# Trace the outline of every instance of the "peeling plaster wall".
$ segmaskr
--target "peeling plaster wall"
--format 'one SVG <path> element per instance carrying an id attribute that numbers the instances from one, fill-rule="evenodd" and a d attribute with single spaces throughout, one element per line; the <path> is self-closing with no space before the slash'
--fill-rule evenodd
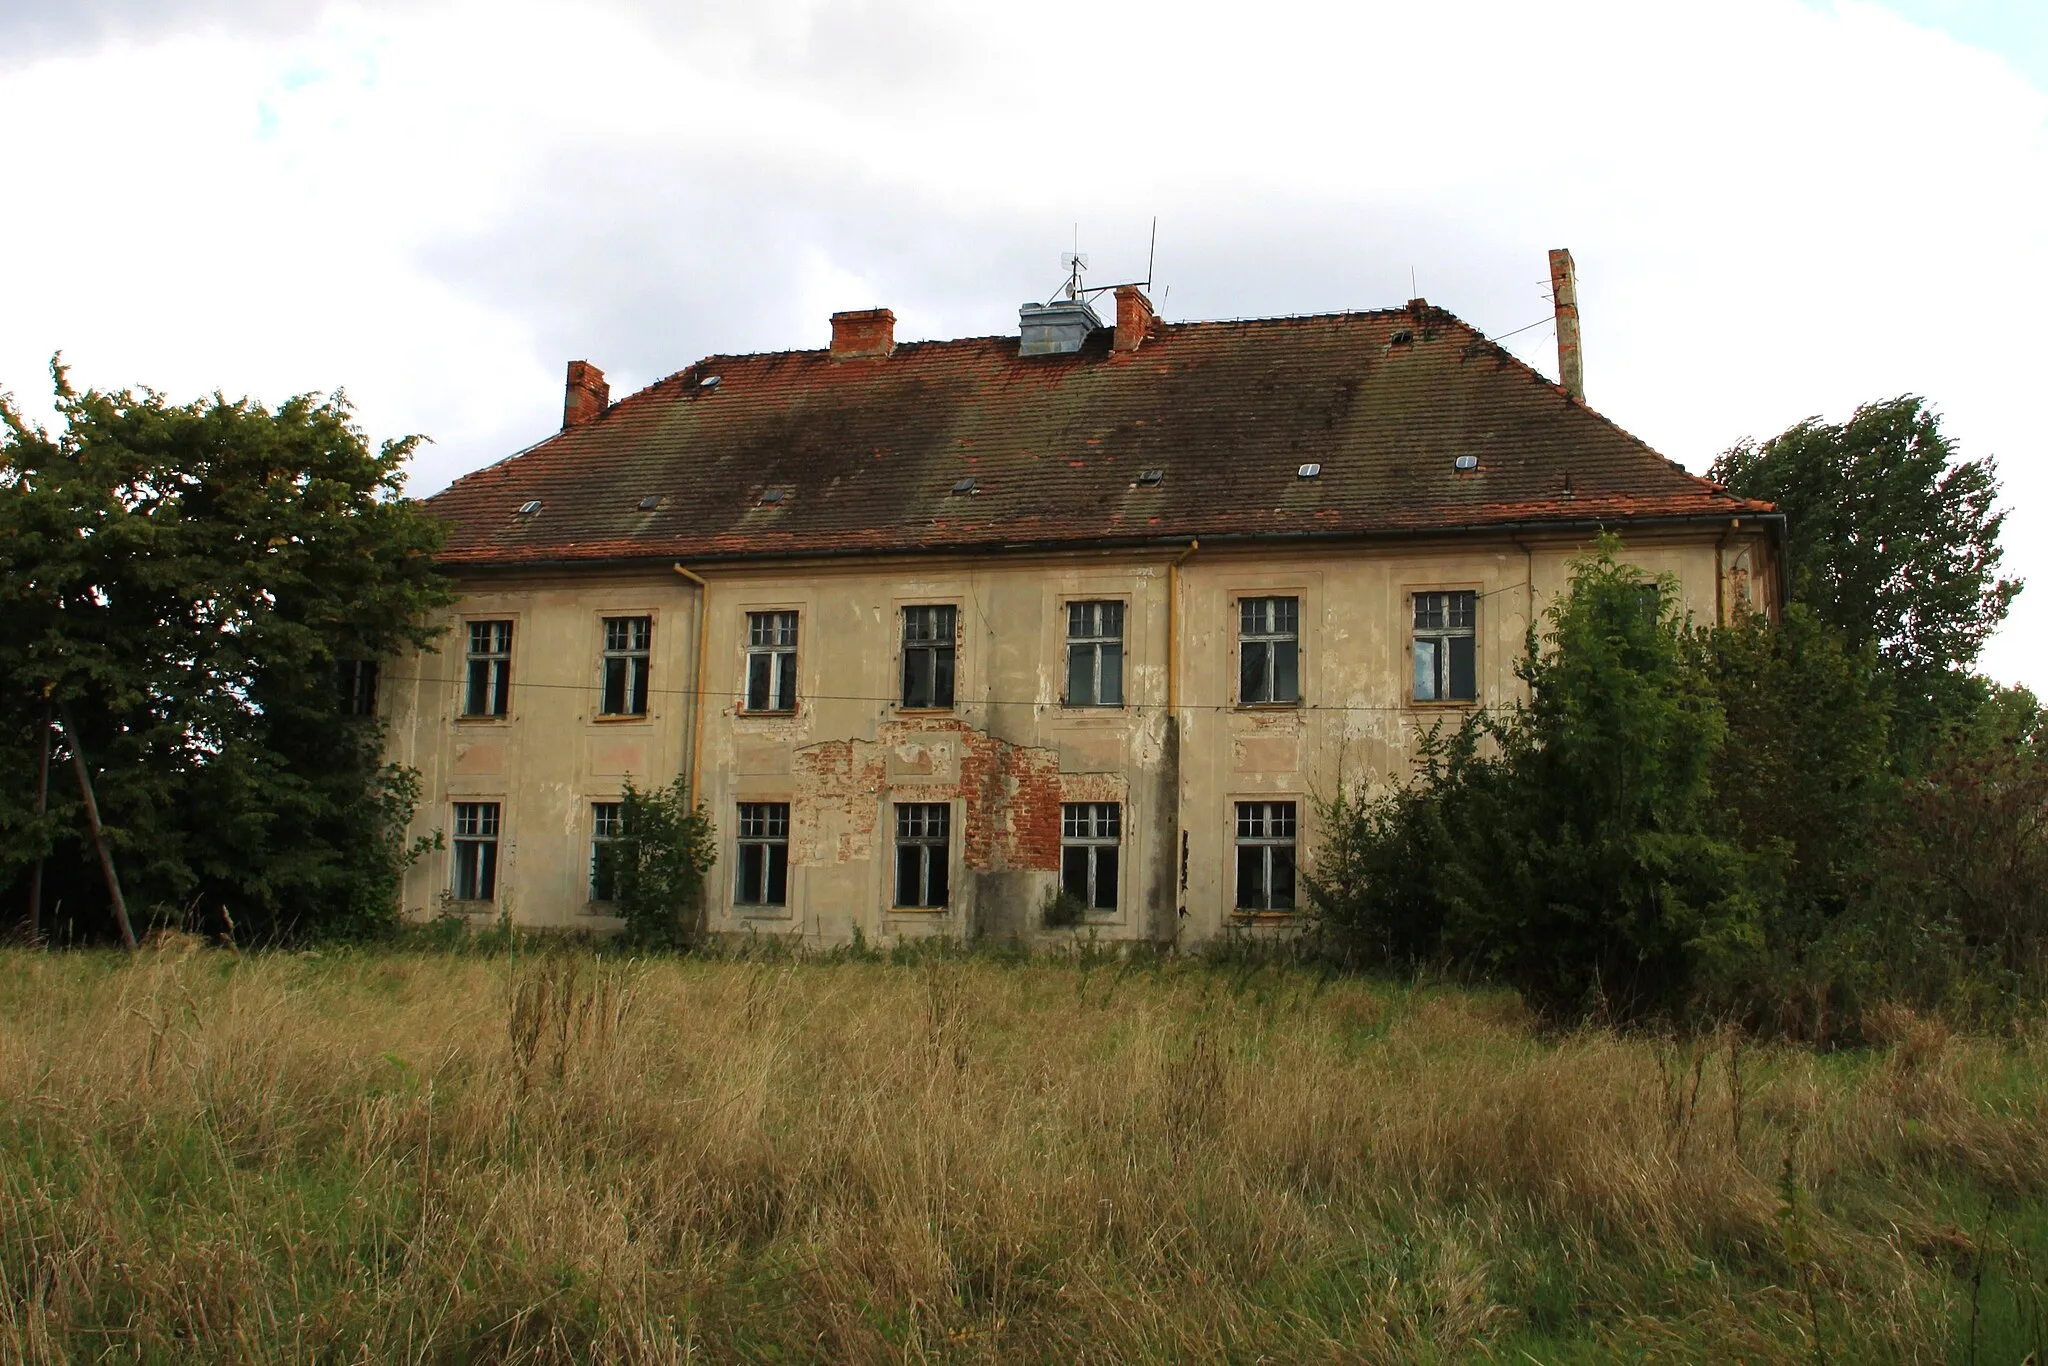
<path id="1" fill-rule="evenodd" d="M 1410 593 L 1448 588 L 1477 592 L 1480 698 L 1503 703 L 1522 695 L 1512 670 L 1529 624 L 1567 580 L 1577 542 L 1555 540 L 1275 552 L 1201 549 L 1181 566 L 1177 715 L 1167 716 L 1169 553 L 820 562 L 778 566 L 693 566 L 708 580 L 702 718 L 693 716 L 700 590 L 681 575 L 643 571 L 474 580 L 454 614 L 441 650 L 389 664 L 385 696 L 392 758 L 421 770 L 423 799 L 412 833 L 450 832 L 454 801 L 498 800 L 504 809 L 497 904 L 455 908 L 539 926 L 611 927 L 588 895 L 592 802 L 614 800 L 627 776 L 643 787 L 694 777 L 718 828 L 720 862 L 709 878 L 706 912 L 714 930 L 785 935 L 816 944 L 947 936 L 1004 940 L 1072 937 L 1037 927 L 1040 901 L 1058 882 L 1062 802 L 1118 802 L 1124 810 L 1118 907 L 1078 932 L 1104 939 L 1196 943 L 1234 926 L 1234 803 L 1258 798 L 1298 802 L 1302 861 L 1314 859 L 1314 797 L 1404 777 L 1419 736 L 1464 708 L 1410 702 Z M 1676 579 L 1696 619 L 1767 603 L 1778 571 L 1768 543 L 1748 529 L 1632 542 L 1631 558 Z M 1237 599 L 1278 594 L 1300 598 L 1302 705 L 1275 709 L 1237 705 Z M 1125 707 L 1063 707 L 1066 603 L 1097 598 L 1125 603 Z M 892 906 L 895 802 L 946 802 L 952 811 L 950 906 L 938 912 Z M 949 712 L 899 707 L 902 608 L 933 603 L 957 608 L 956 704 Z M 734 905 L 736 803 L 790 803 L 790 893 L 781 909 Z M 652 704 L 645 719 L 597 719 L 601 618 L 615 614 L 655 617 Z M 798 613 L 798 710 L 761 716 L 743 710 L 748 612 Z M 458 718 L 464 620 L 514 620 L 512 714 L 495 720 Z M 406 879 L 406 910 L 417 917 L 443 910 L 452 867 L 446 848 L 422 858 Z"/>

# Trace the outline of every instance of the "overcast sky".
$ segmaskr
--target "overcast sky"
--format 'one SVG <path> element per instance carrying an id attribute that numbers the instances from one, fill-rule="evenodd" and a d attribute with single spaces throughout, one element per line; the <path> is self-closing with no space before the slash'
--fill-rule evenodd
<path id="1" fill-rule="evenodd" d="M 2048 4 L 2002 0 L 1586 0 L 1304 4 L 630 3 L 325 3 L 309 0 L 0 0 L 0 159 L 12 188 L 0 225 L 0 386 L 33 414 L 48 414 L 46 361 L 61 348 L 81 384 L 280 398 L 345 387 L 372 437 L 428 433 L 411 478 L 418 494 L 538 440 L 558 426 L 564 362 L 589 358 L 623 395 L 708 353 L 823 345 L 833 310 L 890 305 L 902 339 L 1014 332 L 1017 303 L 1051 293 L 1076 233 L 1100 283 L 1143 276 L 1151 219 L 1159 218 L 1155 298 L 1172 320 L 1392 306 L 1419 292 L 1496 335 L 1555 375 L 1544 252 L 1567 245 L 1579 263 L 1588 396 L 1594 406 L 1696 471 L 1734 441 L 1908 391 L 1931 398 L 1966 455 L 1997 455 L 2005 483 L 2007 567 L 2034 582 L 1985 660 L 1994 675 L 2048 692 L 2048 461 L 2039 409 L 2048 364 Z"/>

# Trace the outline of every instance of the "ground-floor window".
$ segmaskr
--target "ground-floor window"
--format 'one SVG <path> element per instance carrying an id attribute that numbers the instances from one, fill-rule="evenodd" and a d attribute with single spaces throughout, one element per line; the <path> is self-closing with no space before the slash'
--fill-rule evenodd
<path id="1" fill-rule="evenodd" d="M 1297 806 L 1295 802 L 1258 801 L 1237 803 L 1236 842 L 1237 874 L 1236 908 L 1242 911 L 1294 911 L 1297 826 Z"/>
<path id="2" fill-rule="evenodd" d="M 896 878 L 894 904 L 899 907 L 922 909 L 945 908 L 949 903 L 949 846 L 950 806 L 945 803 L 896 803 Z"/>
<path id="3" fill-rule="evenodd" d="M 590 901 L 600 903 L 609 903 L 617 900 L 618 868 L 618 840 L 622 833 L 622 802 L 596 802 L 591 805 L 593 814 L 590 871 Z"/>
<path id="4" fill-rule="evenodd" d="M 790 807 L 788 803 L 754 802 L 738 804 L 738 840 L 735 897 L 736 904 L 779 907 L 787 904 L 788 840 Z"/>
<path id="5" fill-rule="evenodd" d="M 1065 803 L 1062 808 L 1062 892 L 1091 911 L 1112 911 L 1118 906 L 1119 851 L 1121 827 L 1120 805 L 1116 803 Z"/>
<path id="6" fill-rule="evenodd" d="M 454 859 L 453 894 L 456 900 L 489 902 L 495 899 L 500 823 L 500 804 L 495 802 L 459 802 L 454 804 Z"/>

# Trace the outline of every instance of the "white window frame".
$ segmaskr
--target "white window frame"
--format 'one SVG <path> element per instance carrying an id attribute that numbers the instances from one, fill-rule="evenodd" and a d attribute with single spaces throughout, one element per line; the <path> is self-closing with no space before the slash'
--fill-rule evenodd
<path id="1" fill-rule="evenodd" d="M 1233 806 L 1233 837 L 1232 898 L 1238 915 L 1293 914 L 1300 909 L 1299 800 L 1261 798 L 1236 801 Z M 1243 905 L 1244 861 L 1249 854 L 1258 858 L 1259 867 L 1257 904 Z M 1288 874 L 1287 905 L 1273 905 L 1275 890 L 1276 851 L 1286 850 Z"/>
<path id="2" fill-rule="evenodd" d="M 798 611 L 785 609 L 747 610 L 747 645 L 743 700 L 745 711 L 751 714 L 790 714 L 798 708 L 797 667 L 800 624 Z M 756 705 L 756 665 L 762 670 L 762 705 Z"/>
<path id="3" fill-rule="evenodd" d="M 1113 916 L 1121 909 L 1121 880 L 1124 862 L 1122 847 L 1123 813 L 1120 802 L 1079 802 L 1062 804 L 1061 891 L 1067 895 L 1076 895 L 1069 883 L 1069 851 L 1083 855 L 1082 891 L 1077 897 L 1090 916 Z M 1109 851 L 1112 866 L 1105 878 L 1101 867 L 1103 850 Z M 1109 899 L 1106 904 L 1100 899 L 1106 890 Z"/>
<path id="4" fill-rule="evenodd" d="M 1126 705 L 1125 677 L 1128 654 L 1126 639 L 1127 603 L 1118 599 L 1076 599 L 1068 600 L 1063 706 L 1091 709 L 1119 709 Z M 1085 660 L 1086 697 L 1076 694 L 1076 663 Z M 1105 699 L 1105 682 L 1113 684 L 1114 699 Z"/>
<path id="5" fill-rule="evenodd" d="M 495 903 L 503 833 L 503 803 L 495 801 L 455 801 L 453 805 L 453 830 L 450 891 L 453 899 L 460 902 L 486 904 Z M 476 893 L 465 897 L 464 890 Z"/>
<path id="6" fill-rule="evenodd" d="M 1299 593 L 1244 594 L 1238 597 L 1238 705 L 1249 707 L 1298 707 L 1302 701 L 1303 652 L 1300 627 L 1302 598 Z M 1293 696 L 1278 697 L 1280 671 L 1276 661 L 1283 646 L 1293 651 Z M 1247 686 L 1248 646 L 1263 647 L 1263 666 L 1256 688 Z"/>

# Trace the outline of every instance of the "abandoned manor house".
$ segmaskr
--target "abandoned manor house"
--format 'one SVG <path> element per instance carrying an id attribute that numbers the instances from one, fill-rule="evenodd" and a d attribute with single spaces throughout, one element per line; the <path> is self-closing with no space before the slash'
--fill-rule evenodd
<path id="1" fill-rule="evenodd" d="M 1117 286 L 1108 326 L 1080 287 L 1022 310 L 1017 335 L 897 343 L 888 309 L 834 314 L 829 349 L 709 357 L 615 403 L 596 367 L 570 363 L 562 431 L 426 500 L 448 531 L 442 560 L 461 590 L 434 649 L 384 663 L 377 697 L 392 758 L 422 775 L 412 834 L 444 836 L 406 875 L 407 913 L 488 915 L 535 927 L 614 927 L 603 844 L 618 831 L 621 790 L 678 783 L 716 824 L 717 858 L 704 893 L 710 931 L 786 935 L 815 945 L 936 935 L 1050 941 L 1062 935 L 1195 944 L 1239 926 L 1285 926 L 1305 903 L 1297 872 L 1315 856 L 1315 797 L 1401 779 L 1428 728 L 1526 695 L 1513 670 L 1529 630 L 1601 530 L 1618 532 L 1633 563 L 1676 577 L 1685 608 L 1701 623 L 1779 608 L 1783 525 L 1776 511 L 1689 473 L 1585 405 L 1571 258 L 1551 253 L 1562 383 L 1554 383 L 1451 314 L 1416 298 L 1402 308 L 1256 320 L 1165 323 L 1138 286 Z"/>

